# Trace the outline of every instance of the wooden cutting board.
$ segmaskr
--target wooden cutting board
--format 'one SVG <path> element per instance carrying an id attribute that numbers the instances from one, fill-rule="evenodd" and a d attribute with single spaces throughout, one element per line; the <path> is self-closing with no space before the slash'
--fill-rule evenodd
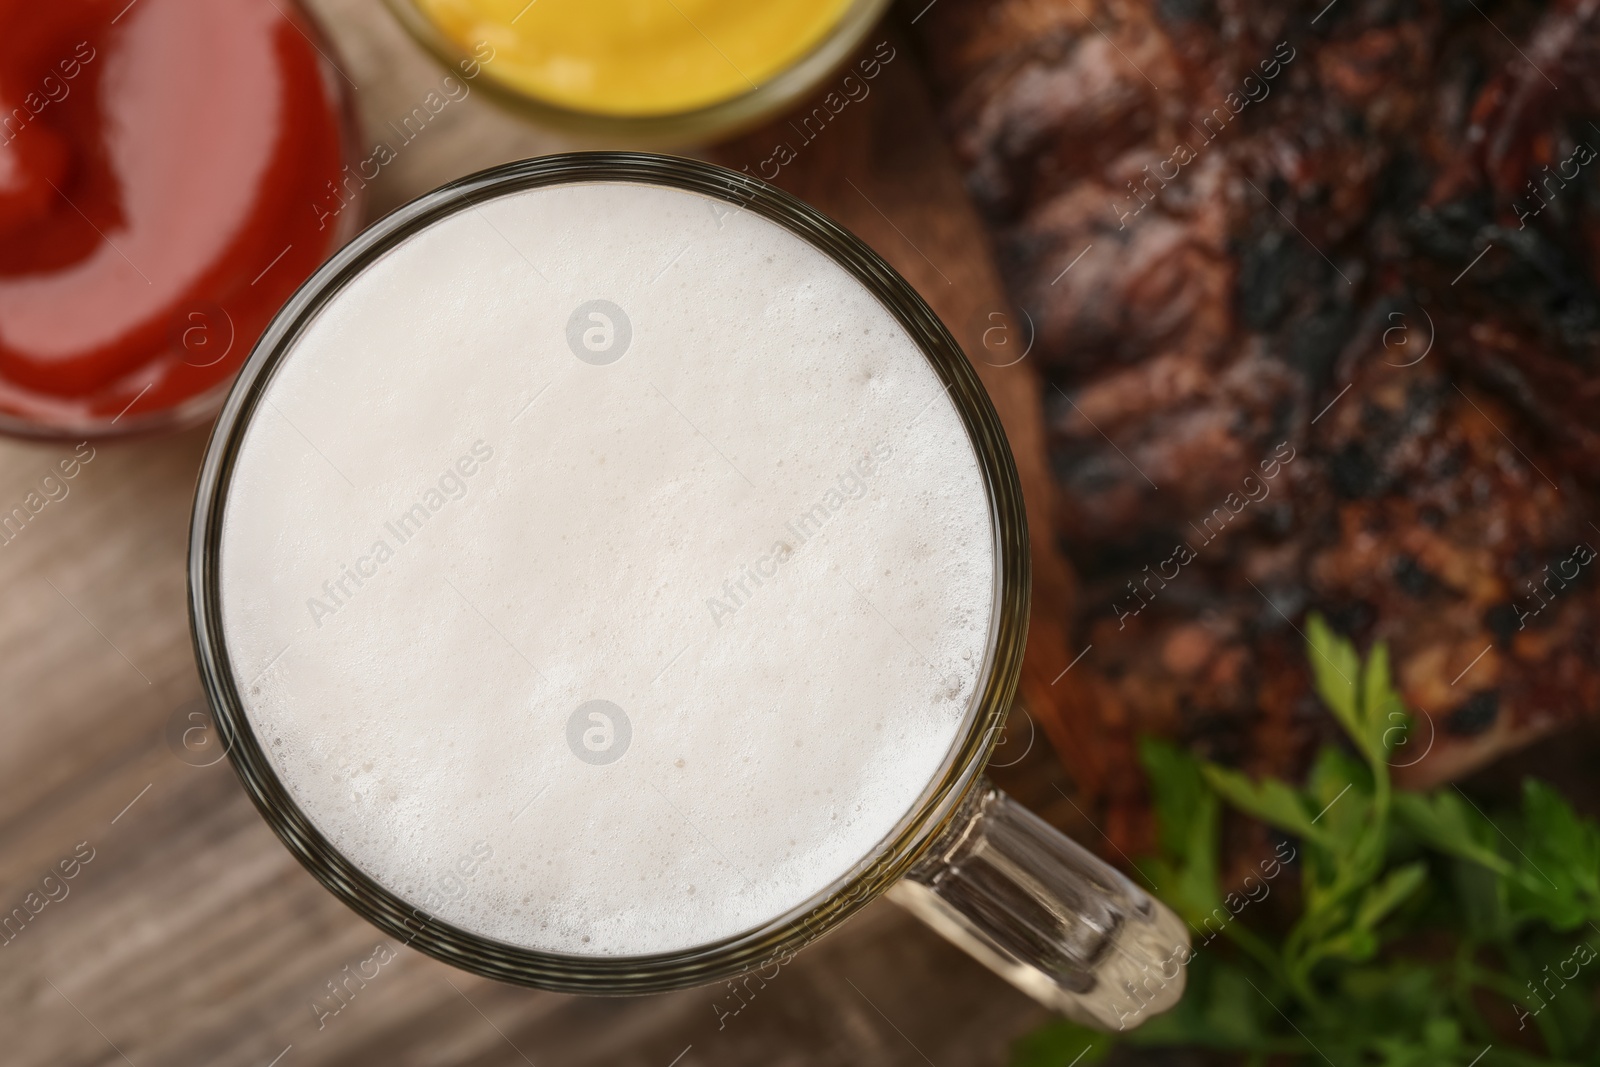
<path id="1" fill-rule="evenodd" d="M 481 981 L 403 948 L 367 982 L 349 981 L 338 1013 L 328 986 L 373 957 L 381 935 L 339 904 L 291 859 L 249 805 L 226 762 L 196 767 L 175 756 L 171 738 L 190 726 L 199 690 L 187 629 L 184 567 L 190 502 L 206 429 L 166 437 L 98 445 L 81 475 L 0 553 L 0 909 L 43 905 L 0 950 L 0 1023 L 6 1064 L 256 1067 L 351 1063 L 396 1065 L 555 1064 L 652 1065 L 853 1063 L 957 1065 L 1003 1063 L 1009 1041 L 1046 1017 L 1036 1006 L 884 901 L 799 958 L 740 1009 L 726 987 L 623 1000 L 562 996 Z M 971 352 L 1015 442 L 1039 540 L 1047 544 L 1049 488 L 1028 363 L 1006 367 L 1026 345 L 997 284 L 983 234 L 936 132 L 913 54 L 888 30 L 868 40 L 894 50 L 866 93 L 803 137 L 803 120 L 776 122 L 713 154 L 725 164 L 759 170 L 781 141 L 794 151 L 775 180 L 860 233 L 923 292 Z M 472 96 L 449 104 L 368 189 L 372 218 L 437 184 L 491 164 L 568 147 Z M 370 0 L 318 0 L 370 141 L 439 84 L 441 75 Z M 1015 726 L 1001 779 L 1034 801 L 1059 801 L 1056 766 L 1025 720 Z M 0 503 L 9 509 L 70 447 L 0 441 Z M 1035 614 L 1028 693 L 1048 701 L 1049 679 L 1064 666 L 1048 610 Z M 1040 599 L 1059 605 L 1070 592 L 1064 571 L 1045 555 L 1035 565 Z M 67 868 L 72 879 L 45 883 L 45 875 Z"/>

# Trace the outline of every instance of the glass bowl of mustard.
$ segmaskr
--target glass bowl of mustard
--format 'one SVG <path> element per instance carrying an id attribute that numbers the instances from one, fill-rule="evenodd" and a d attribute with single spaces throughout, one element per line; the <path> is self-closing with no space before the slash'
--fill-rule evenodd
<path id="1" fill-rule="evenodd" d="M 504 104 L 544 126 L 594 142 L 658 145 L 706 143 L 742 131 L 792 105 L 847 59 L 884 12 L 890 0 L 386 0 L 389 7 L 415 39 L 449 70 L 477 80 Z"/>

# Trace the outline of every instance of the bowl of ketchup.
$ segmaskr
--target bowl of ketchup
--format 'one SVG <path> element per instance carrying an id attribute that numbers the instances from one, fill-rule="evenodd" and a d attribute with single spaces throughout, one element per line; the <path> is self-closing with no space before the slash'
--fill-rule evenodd
<path id="1" fill-rule="evenodd" d="M 192 424 L 215 414 L 238 367 L 278 307 L 358 225 L 359 209 L 339 187 L 352 142 L 345 79 L 314 22 L 290 0 L 0 0 L 0 433 L 50 437 L 108 435 Z"/>

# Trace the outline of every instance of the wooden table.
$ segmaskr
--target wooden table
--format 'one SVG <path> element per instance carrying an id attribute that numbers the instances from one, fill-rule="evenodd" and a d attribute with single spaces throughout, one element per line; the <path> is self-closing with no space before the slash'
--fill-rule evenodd
<path id="1" fill-rule="evenodd" d="M 720 987 L 629 1000 L 553 995 L 479 980 L 404 948 L 331 1016 L 327 985 L 373 954 L 381 934 L 345 909 L 290 858 L 247 801 L 227 762 L 195 767 L 175 756 L 170 736 L 186 727 L 200 693 L 187 628 L 184 566 L 190 502 L 206 429 L 171 436 L 99 445 L 65 498 L 50 503 L 15 541 L 0 549 L 0 714 L 0 909 L 47 902 L 0 950 L 0 1060 L 9 1065 L 259 1066 L 349 1063 L 394 1065 L 559 1064 L 651 1065 L 853 1063 L 954 1065 L 1004 1063 L 1009 1041 L 1046 1018 L 1042 1010 L 883 900 L 802 956 L 720 1029 L 711 1004 L 729 993 Z M 865 237 L 918 287 L 976 355 L 1005 306 L 977 224 L 936 135 L 911 50 L 886 29 L 897 50 L 865 101 L 850 105 L 777 179 Z M 436 184 L 491 164 L 567 147 L 494 108 L 478 94 L 450 104 L 371 186 L 368 212 L 373 218 Z M 318 0 L 369 132 L 408 112 L 442 77 L 372 0 Z M 1025 370 L 999 369 L 976 359 L 1017 443 L 1030 496 L 1044 492 L 1042 453 Z M 1066 826 L 1059 772 L 1042 739 L 1000 778 Z M 71 447 L 0 442 L 0 502 L 9 509 Z M 780 122 L 714 154 L 729 165 L 758 164 L 789 131 Z M 1026 749 L 1032 728 L 1021 723 L 1010 753 Z M 42 882 L 64 860 L 74 878 Z"/>

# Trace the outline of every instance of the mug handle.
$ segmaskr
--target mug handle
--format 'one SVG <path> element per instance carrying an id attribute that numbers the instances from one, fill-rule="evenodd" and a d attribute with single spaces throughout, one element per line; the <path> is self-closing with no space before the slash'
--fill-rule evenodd
<path id="1" fill-rule="evenodd" d="M 1182 994 L 1190 952 L 1188 931 L 1181 919 L 1126 878 L 981 777 L 930 849 L 889 892 L 888 896 L 1026 993 L 1077 1022 L 1101 1030 L 1128 1030 L 1175 1004 Z"/>

